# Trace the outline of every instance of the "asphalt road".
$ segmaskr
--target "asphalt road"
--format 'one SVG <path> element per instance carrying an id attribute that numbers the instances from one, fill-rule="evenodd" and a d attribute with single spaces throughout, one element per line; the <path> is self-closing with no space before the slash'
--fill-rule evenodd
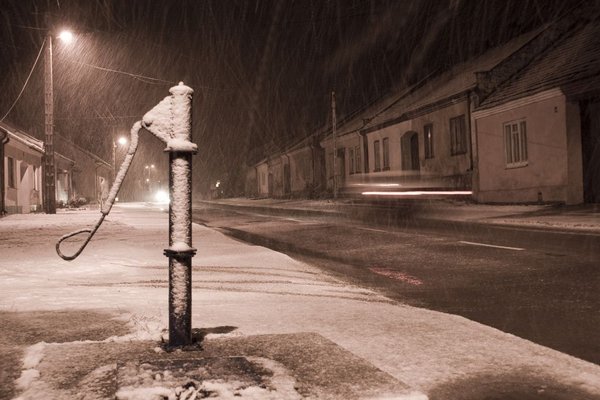
<path id="1" fill-rule="evenodd" d="M 421 223 L 408 215 L 398 216 L 382 211 L 355 219 L 306 215 L 295 215 L 279 210 L 276 215 L 203 207 L 194 209 L 194 221 L 219 229 L 236 238 L 284 252 L 298 259 L 308 262 L 355 284 L 372 288 L 399 302 L 462 316 L 600 365 L 600 342 L 597 337 L 600 326 L 600 281 L 598 251 L 589 243 L 576 235 L 559 235 L 533 230 L 446 223 L 441 224 Z"/>

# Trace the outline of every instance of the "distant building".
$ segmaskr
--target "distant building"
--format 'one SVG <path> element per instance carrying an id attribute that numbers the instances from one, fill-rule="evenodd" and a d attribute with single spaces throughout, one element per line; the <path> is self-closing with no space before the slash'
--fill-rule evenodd
<path id="1" fill-rule="evenodd" d="M 2 201 L 0 205 L 0 213 L 27 213 L 41 211 L 42 197 L 42 170 L 43 142 L 21 131 L 16 129 L 5 123 L 0 123 L 0 155 L 2 159 L 1 183 L 2 195 Z"/>
<path id="2" fill-rule="evenodd" d="M 490 203 L 558 202 L 568 204 L 600 201 L 600 17 L 597 11 L 583 6 L 557 21 L 520 36 L 475 58 L 429 77 L 411 86 L 396 90 L 356 112 L 339 119 L 334 135 L 332 126 L 318 130 L 309 137 L 319 138 L 318 148 L 324 159 L 324 174 L 316 173 L 310 182 L 305 179 L 309 174 L 301 173 L 310 162 L 294 160 L 293 153 L 301 160 L 313 160 L 313 166 L 318 164 L 306 141 L 284 150 L 269 153 L 264 160 L 253 167 L 258 196 L 284 197 L 302 193 L 299 188 L 308 183 L 330 196 L 335 186 L 340 195 L 400 195 L 409 191 L 470 194 L 475 201 Z"/>
<path id="3" fill-rule="evenodd" d="M 6 123 L 0 123 L 0 157 L 3 161 L 0 165 L 0 187 L 2 191 L 0 198 L 0 213 L 25 213 L 42 211 L 42 193 L 44 189 L 42 168 L 44 151 L 43 142 Z M 72 201 L 84 198 L 89 203 L 99 202 L 101 179 L 111 182 L 112 165 L 90 152 L 56 134 L 55 139 L 55 185 L 57 206 L 66 205 Z"/>
<path id="4" fill-rule="evenodd" d="M 113 168 L 111 164 L 92 153 L 59 135 L 55 136 L 55 148 L 58 153 L 62 155 L 68 155 L 68 162 L 72 163 L 72 173 L 69 177 L 66 172 L 66 169 L 62 168 L 67 159 L 66 157 L 56 157 L 57 175 L 57 201 L 69 199 L 69 200 L 85 198 L 90 203 L 95 203 L 99 201 L 101 192 L 100 188 L 101 178 L 112 183 L 112 174 Z M 70 191 L 63 190 L 59 190 L 62 184 L 69 180 L 71 181 Z"/>
<path id="5" fill-rule="evenodd" d="M 343 192 L 358 193 L 367 191 L 454 190 L 470 190 L 472 186 L 473 161 L 471 143 L 471 114 L 473 107 L 473 98 L 478 88 L 477 71 L 492 69 L 508 55 L 516 51 L 533 36 L 535 32 L 517 38 L 472 60 L 455 66 L 451 69 L 397 92 L 370 107 L 354 118 L 359 124 L 354 123 L 353 129 L 341 129 L 347 133 L 337 136 L 337 172 L 339 189 Z M 328 178 L 333 175 L 332 135 L 330 135 L 322 142 L 328 153 L 327 164 Z"/>
<path id="6" fill-rule="evenodd" d="M 298 198 L 312 198 L 325 191 L 325 178 L 324 151 L 320 146 L 316 135 L 311 135 L 282 150 L 273 153 L 267 158 L 261 160 L 250 167 L 246 177 L 246 192 L 248 197 Z"/>

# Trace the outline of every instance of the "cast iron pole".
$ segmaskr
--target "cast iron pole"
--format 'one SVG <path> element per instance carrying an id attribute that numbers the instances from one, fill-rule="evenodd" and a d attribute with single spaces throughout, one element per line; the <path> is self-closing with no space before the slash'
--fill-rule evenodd
<path id="1" fill-rule="evenodd" d="M 192 258 L 196 252 L 192 245 L 191 205 L 192 177 L 192 156 L 196 150 L 168 149 L 170 162 L 169 181 L 170 202 L 169 213 L 169 248 L 163 252 L 169 259 L 169 347 L 178 347 L 192 344 L 191 328 L 192 298 L 191 286 L 192 278 L 191 270 Z M 191 106 L 193 90 L 185 85 L 181 84 L 170 89 L 172 95 L 173 133 L 176 139 L 186 142 L 190 142 L 191 136 Z"/>

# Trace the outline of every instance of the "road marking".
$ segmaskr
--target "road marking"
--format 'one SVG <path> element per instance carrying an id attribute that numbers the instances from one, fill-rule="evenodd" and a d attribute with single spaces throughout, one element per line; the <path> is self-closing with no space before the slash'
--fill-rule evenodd
<path id="1" fill-rule="evenodd" d="M 513 247 L 494 245 L 488 244 L 475 242 L 463 241 L 459 241 L 459 243 L 467 244 L 472 245 L 486 247 L 496 248 L 510 250 L 521 251 L 526 250 L 523 248 Z"/>

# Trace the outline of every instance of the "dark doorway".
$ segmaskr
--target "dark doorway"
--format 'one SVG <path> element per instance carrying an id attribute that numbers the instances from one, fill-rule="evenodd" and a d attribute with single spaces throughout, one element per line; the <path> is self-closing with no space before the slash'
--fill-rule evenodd
<path id="1" fill-rule="evenodd" d="M 291 180 L 290 165 L 288 164 L 284 164 L 284 195 L 289 196 L 291 193 Z"/>
<path id="2" fill-rule="evenodd" d="M 403 135 L 401 139 L 401 161 L 403 170 L 411 170 L 416 171 L 420 170 L 419 154 L 418 133 L 414 132 L 408 132 Z"/>
<path id="3" fill-rule="evenodd" d="M 584 187 L 584 202 L 589 203 L 600 203 L 600 99 L 595 99 L 581 102 L 581 123 L 582 145 L 583 183 Z"/>
<path id="4" fill-rule="evenodd" d="M 337 160 L 338 166 L 337 166 L 339 173 L 337 180 L 338 178 L 338 188 L 339 188 L 343 187 L 345 183 L 346 169 L 345 148 L 344 148 L 337 149 L 338 158 Z"/>

